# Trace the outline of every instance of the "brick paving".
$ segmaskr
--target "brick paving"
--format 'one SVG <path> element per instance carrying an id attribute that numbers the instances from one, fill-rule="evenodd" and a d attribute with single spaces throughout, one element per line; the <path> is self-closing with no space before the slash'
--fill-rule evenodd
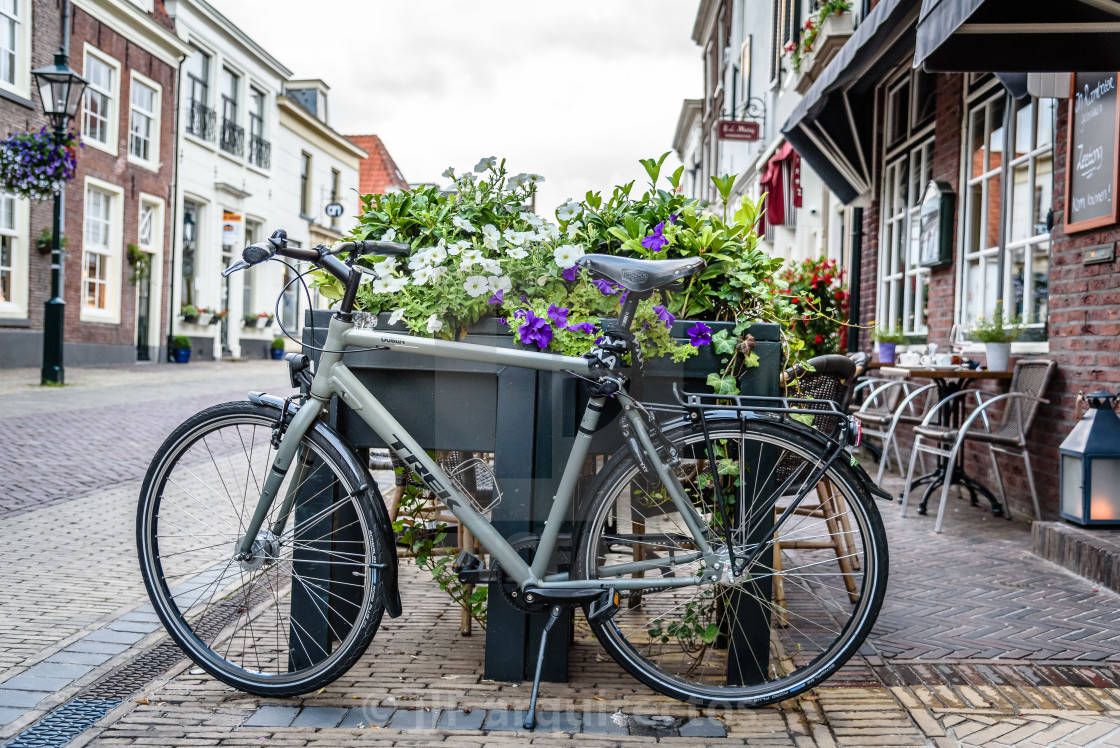
<path id="1" fill-rule="evenodd" d="M 891 543 L 891 578 L 886 604 L 871 638 L 858 656 L 817 691 L 770 708 L 736 712 L 699 710 L 653 693 L 621 671 L 585 634 L 572 646 L 570 683 L 543 685 L 540 705 L 561 729 L 578 723 L 584 732 L 539 732 L 531 737 L 497 728 L 515 723 L 528 704 L 529 684 L 481 681 L 484 636 L 459 637 L 457 609 L 414 566 L 403 569 L 404 617 L 386 621 L 365 657 L 344 677 L 321 692 L 298 699 L 264 700 L 234 691 L 201 673 L 186 659 L 78 736 L 71 745 L 431 745 L 557 744 L 622 745 L 638 742 L 806 746 L 1120 746 L 1120 597 L 1031 555 L 1027 521 L 1006 522 L 953 498 L 944 534 L 932 534 L 932 517 L 897 517 L 897 508 L 880 502 Z M 4 740 L 160 638 L 158 631 L 136 645 L 99 638 L 145 634 L 117 623 L 145 600 L 133 557 L 132 521 L 139 479 L 152 450 L 183 416 L 210 402 L 242 397 L 247 389 L 282 388 L 282 368 L 242 364 L 187 371 L 193 365 L 160 373 L 155 367 L 92 372 L 76 387 L 52 391 L 29 388 L 0 373 L 0 425 L 7 426 L 0 450 L 12 449 L 13 423 L 28 433 L 36 422 L 52 423 L 53 443 L 97 479 L 77 485 L 64 470 L 39 468 L 35 506 L 11 502 L 12 473 L 0 477 L 0 502 L 11 501 L 0 518 L 7 594 L 0 599 L 0 682 L 36 677 L 35 689 L 55 677 L 71 684 L 55 695 L 0 685 L 0 724 Z M 650 723 L 630 719 L 622 735 L 615 716 L 644 717 L 672 717 L 672 736 L 652 737 Z M 98 472 L 91 444 L 113 444 L 120 472 Z M 67 420 L 57 411 L 76 403 L 98 414 Z M 138 426 L 120 417 L 126 409 L 160 426 Z M 48 694 L 32 713 L 26 693 Z"/>

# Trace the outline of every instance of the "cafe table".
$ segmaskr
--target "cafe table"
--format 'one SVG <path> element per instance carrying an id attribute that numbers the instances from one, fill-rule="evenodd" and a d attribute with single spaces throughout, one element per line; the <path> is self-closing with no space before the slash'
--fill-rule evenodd
<path id="1" fill-rule="evenodd" d="M 1011 371 L 990 371 L 982 369 L 972 369 L 962 366 L 934 367 L 928 366 L 908 367 L 896 366 L 881 366 L 878 371 L 881 376 L 904 379 L 908 378 L 932 380 L 936 386 L 939 403 L 965 389 L 978 380 L 1010 380 L 1013 375 Z M 958 485 L 968 490 L 971 505 L 978 505 L 977 493 L 981 494 L 989 501 L 994 516 L 1003 516 L 1004 510 L 1001 504 L 985 485 L 967 474 L 964 468 L 964 450 L 959 452 L 955 465 L 949 466 L 946 458 L 938 458 L 937 469 L 917 478 L 912 483 L 911 488 L 927 484 L 917 511 L 921 516 L 926 514 L 928 500 L 934 491 L 948 481 L 950 485 Z M 950 405 L 939 412 L 939 425 L 953 429 L 959 428 L 964 418 L 965 397 L 951 399 Z"/>

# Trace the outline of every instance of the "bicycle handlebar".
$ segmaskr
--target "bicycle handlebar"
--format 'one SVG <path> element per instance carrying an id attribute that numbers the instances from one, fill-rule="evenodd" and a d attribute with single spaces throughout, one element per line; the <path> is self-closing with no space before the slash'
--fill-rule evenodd
<path id="1" fill-rule="evenodd" d="M 349 267 L 334 257 L 347 251 L 384 256 L 394 255 L 401 256 L 411 253 L 412 249 L 409 244 L 374 240 L 352 241 L 342 242 L 328 248 L 322 245 L 309 249 L 287 247 L 287 233 L 280 228 L 267 241 L 249 245 L 243 250 L 242 258 L 222 271 L 222 276 L 227 277 L 233 273 L 271 259 L 276 254 L 300 261 L 309 262 L 323 268 L 339 279 L 345 281 L 349 275 Z"/>

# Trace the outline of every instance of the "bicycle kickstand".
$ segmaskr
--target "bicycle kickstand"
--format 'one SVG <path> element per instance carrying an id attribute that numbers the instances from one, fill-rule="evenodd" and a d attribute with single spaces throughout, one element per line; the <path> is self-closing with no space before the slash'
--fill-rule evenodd
<path id="1" fill-rule="evenodd" d="M 536 706 L 548 634 L 560 617 L 562 610 L 561 606 L 556 605 L 551 608 L 549 619 L 542 632 L 537 664 L 533 684 L 530 704 L 522 727 L 529 731 L 534 731 L 536 724 Z"/>

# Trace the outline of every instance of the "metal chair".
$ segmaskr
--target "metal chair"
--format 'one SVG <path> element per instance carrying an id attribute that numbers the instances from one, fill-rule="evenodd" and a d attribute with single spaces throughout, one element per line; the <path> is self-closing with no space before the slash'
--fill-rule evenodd
<path id="1" fill-rule="evenodd" d="M 944 399 L 927 412 L 920 425 L 915 428 L 915 438 L 900 511 L 905 515 L 916 459 L 922 452 L 945 459 L 944 468 L 947 472 L 944 478 L 935 531 L 941 531 L 953 470 L 964 442 L 969 440 L 987 444 L 1001 502 L 1007 507 L 996 452 L 1023 458 L 1036 519 L 1042 519 L 1027 446 L 1027 440 L 1040 404 L 1049 403 L 1043 396 L 1057 364 L 1049 360 L 1021 360 L 1016 362 L 1009 393 L 994 396 L 975 390 L 963 390 Z M 945 408 L 958 406 L 958 401 L 975 396 L 978 403 L 957 428 L 936 423 Z M 993 430 L 988 410 L 997 403 L 1006 403 L 999 423 Z M 973 427 L 978 421 L 983 424 L 983 431 Z"/>
<path id="2" fill-rule="evenodd" d="M 779 607 L 779 623 L 786 626 L 784 579 L 782 573 L 781 549 L 815 549 L 830 548 L 834 551 L 850 601 L 855 602 L 859 596 L 851 573 L 859 568 L 859 560 L 844 499 L 835 489 L 826 477 L 816 487 L 816 504 L 807 495 L 794 512 L 799 515 L 821 518 L 828 529 L 828 540 L 775 540 L 773 555 L 776 602 Z M 825 401 L 830 401 L 842 409 L 850 400 L 859 366 L 847 356 L 826 355 L 811 359 L 808 363 L 814 371 L 799 366 L 790 368 L 782 375 L 782 383 L 787 397 L 805 398 L 823 401 L 819 407 L 809 404 L 802 405 L 807 411 L 825 411 L 830 409 Z M 829 434 L 836 428 L 838 419 L 835 415 L 813 415 L 812 427 Z M 775 470 L 775 480 L 780 484 L 800 466 L 794 460 L 784 460 Z M 775 506 L 776 513 L 783 511 L 781 504 Z"/>
<path id="3" fill-rule="evenodd" d="M 871 437 L 880 439 L 882 444 L 876 483 L 881 484 L 884 473 L 890 462 L 890 451 L 893 447 L 895 461 L 901 471 L 904 464 L 896 437 L 898 427 L 903 424 L 915 426 L 919 425 L 930 408 L 936 395 L 936 384 L 932 383 L 920 386 L 908 380 L 900 378 L 876 379 L 873 383 L 874 388 L 867 395 L 855 415 L 860 419 L 864 438 Z"/>

